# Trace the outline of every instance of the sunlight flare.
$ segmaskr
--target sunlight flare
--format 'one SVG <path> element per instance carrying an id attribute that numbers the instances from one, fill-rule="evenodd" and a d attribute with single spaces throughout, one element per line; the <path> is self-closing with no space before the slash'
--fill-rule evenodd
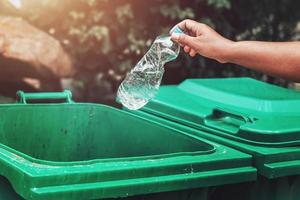
<path id="1" fill-rule="evenodd" d="M 21 9 L 22 5 L 22 0 L 8 0 L 8 2 L 16 8 L 19 9 Z"/>

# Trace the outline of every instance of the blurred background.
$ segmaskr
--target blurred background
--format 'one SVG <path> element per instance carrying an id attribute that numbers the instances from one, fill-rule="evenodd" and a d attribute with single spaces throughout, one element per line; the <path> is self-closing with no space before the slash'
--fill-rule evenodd
<path id="1" fill-rule="evenodd" d="M 235 40 L 290 41 L 300 39 L 300 0 L 174 0 L 50 0 L 0 0 L 0 102 L 14 102 L 16 90 L 23 90 L 28 92 L 41 91 L 57 91 L 65 89 L 72 90 L 75 101 L 94 102 L 115 105 L 115 94 L 118 86 L 126 74 L 138 61 L 148 49 L 156 36 L 168 32 L 170 28 L 180 21 L 187 18 L 208 24 L 228 38 Z M 166 72 L 162 84 L 177 84 L 188 78 L 235 77 L 247 76 L 286 87 L 294 87 L 294 84 L 289 82 L 252 71 L 233 64 L 220 64 L 214 61 L 198 56 L 192 59 L 181 51 L 179 58 L 166 66 Z"/>

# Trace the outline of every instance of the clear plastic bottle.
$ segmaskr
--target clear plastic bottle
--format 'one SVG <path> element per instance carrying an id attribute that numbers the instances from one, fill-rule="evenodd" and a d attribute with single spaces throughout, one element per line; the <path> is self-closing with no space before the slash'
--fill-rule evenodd
<path id="1" fill-rule="evenodd" d="M 180 46 L 172 41 L 170 35 L 164 35 L 157 37 L 149 50 L 130 72 L 128 73 L 126 77 L 121 84 L 118 89 L 117 96 L 117 101 L 127 108 L 132 110 L 136 110 L 141 108 L 148 103 L 151 99 L 155 97 L 159 89 L 164 72 L 164 64 L 173 60 L 177 58 L 180 50 Z M 176 29 L 172 32 L 182 33 L 180 29 Z"/>

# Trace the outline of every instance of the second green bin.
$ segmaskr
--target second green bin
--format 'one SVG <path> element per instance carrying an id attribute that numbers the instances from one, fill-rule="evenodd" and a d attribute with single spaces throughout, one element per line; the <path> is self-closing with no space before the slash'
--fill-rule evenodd
<path id="1" fill-rule="evenodd" d="M 140 111 L 134 111 L 134 113 L 144 117 L 172 127 L 178 130 L 184 131 L 194 135 L 203 137 L 223 144 L 252 155 L 253 157 L 253 164 L 257 168 L 260 175 L 258 181 L 254 184 L 246 186 L 244 199 L 283 200 L 299 200 L 300 194 L 300 93 L 292 90 L 282 88 L 247 78 L 229 78 L 227 79 L 195 79 L 187 80 L 177 86 L 163 86 L 160 90 L 156 98 Z"/>

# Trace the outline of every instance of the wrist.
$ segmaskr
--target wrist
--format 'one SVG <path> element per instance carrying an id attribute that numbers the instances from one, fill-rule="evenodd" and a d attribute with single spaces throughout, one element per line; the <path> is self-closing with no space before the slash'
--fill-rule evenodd
<path id="1" fill-rule="evenodd" d="M 219 50 L 218 56 L 217 60 L 222 63 L 229 63 L 233 62 L 234 54 L 234 50 L 237 42 L 229 40 L 226 40 L 222 45 L 220 49 Z"/>
<path id="2" fill-rule="evenodd" d="M 235 63 L 235 59 L 237 54 L 239 51 L 239 43 L 241 42 L 231 41 L 233 40 L 228 40 L 224 46 L 223 44 L 223 48 L 222 53 L 223 51 L 222 58 L 224 63 Z"/>

